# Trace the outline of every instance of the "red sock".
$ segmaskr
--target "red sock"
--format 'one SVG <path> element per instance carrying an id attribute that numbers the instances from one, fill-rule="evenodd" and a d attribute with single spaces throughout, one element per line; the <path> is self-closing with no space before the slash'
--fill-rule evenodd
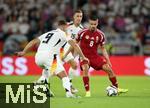
<path id="1" fill-rule="evenodd" d="M 116 77 L 110 77 L 112 78 L 109 77 L 110 82 L 111 80 L 112 85 L 116 87 L 117 89 L 118 87 L 118 85 Z"/>
<path id="2" fill-rule="evenodd" d="M 89 91 L 89 77 L 88 76 L 84 76 L 83 78 L 84 86 L 86 91 Z"/>

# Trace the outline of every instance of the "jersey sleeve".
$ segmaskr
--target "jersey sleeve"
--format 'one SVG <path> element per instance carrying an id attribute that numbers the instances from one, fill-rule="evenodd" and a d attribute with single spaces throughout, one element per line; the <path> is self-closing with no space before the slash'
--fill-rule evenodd
<path id="1" fill-rule="evenodd" d="M 81 40 L 84 33 L 84 30 L 80 30 L 82 31 L 79 31 L 77 35 L 76 40 L 78 42 Z"/>
<path id="2" fill-rule="evenodd" d="M 101 37 L 99 41 L 99 43 L 102 47 L 105 43 L 105 39 L 106 40 L 105 38 L 105 34 L 103 33 L 101 33 L 100 36 Z"/>

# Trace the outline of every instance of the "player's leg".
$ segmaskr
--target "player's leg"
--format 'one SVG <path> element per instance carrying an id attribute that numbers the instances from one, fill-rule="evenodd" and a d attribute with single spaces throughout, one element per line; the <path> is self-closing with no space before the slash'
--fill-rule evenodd
<path id="1" fill-rule="evenodd" d="M 91 67 L 92 67 L 97 70 L 103 69 L 101 70 L 103 70 L 108 74 L 109 78 L 110 82 L 111 80 L 112 85 L 113 85 L 118 88 L 118 85 L 116 77 L 114 72 L 108 64 L 107 64 L 105 59 L 100 56 L 95 56 L 95 57 L 91 59 L 90 63 Z"/>
<path id="2" fill-rule="evenodd" d="M 104 71 L 108 74 L 109 80 L 111 81 L 112 85 L 116 87 L 117 88 L 118 88 L 118 84 L 116 76 L 114 72 L 111 67 L 107 64 L 103 64 L 102 69 Z"/>
<path id="3" fill-rule="evenodd" d="M 43 69 L 41 77 L 37 80 L 37 82 L 41 82 L 46 80 L 48 83 L 49 79 L 50 73 L 49 74 L 48 68 L 46 68 L 45 64 L 47 60 L 47 58 L 48 58 L 46 53 L 40 52 L 38 53 L 36 53 L 35 57 L 35 61 L 38 66 Z M 43 56 L 41 56 L 42 54 Z M 42 57 L 44 56 L 44 58 Z"/>
<path id="4" fill-rule="evenodd" d="M 69 71 L 68 72 L 71 85 L 72 91 L 75 93 L 79 91 L 77 89 L 73 87 L 72 80 L 76 71 L 77 67 L 77 63 L 75 62 L 74 57 L 72 53 L 69 53 L 64 60 L 64 62 L 68 63 L 70 66 Z M 64 48 L 64 53 L 66 53 L 70 47 L 71 46 L 67 43 Z"/>
<path id="5" fill-rule="evenodd" d="M 112 85 L 116 87 L 117 88 L 118 88 L 118 93 L 124 93 L 128 92 L 128 89 L 122 89 L 118 87 L 118 85 L 117 79 L 115 74 L 111 67 L 107 64 L 105 64 L 102 66 L 102 70 L 104 70 L 108 75 L 110 82 L 111 80 Z"/>
<path id="6" fill-rule="evenodd" d="M 43 69 L 41 77 L 34 83 L 43 83 L 48 85 L 49 81 L 50 73 L 48 70 L 47 68 L 47 70 Z M 55 96 L 53 92 L 49 89 L 50 95 L 50 97 L 54 97 Z"/>
<path id="7" fill-rule="evenodd" d="M 73 60 L 75 59 L 72 59 L 67 62 L 70 66 L 68 73 L 69 71 L 69 77 L 71 85 L 72 92 L 75 93 L 79 91 L 75 88 L 74 87 L 72 83 L 72 80 L 77 69 L 77 63 Z"/>
<path id="8" fill-rule="evenodd" d="M 72 53 L 71 52 L 64 58 L 64 62 L 69 63 L 70 64 L 70 68 L 68 74 L 69 72 L 69 77 L 72 81 L 72 79 L 77 68 L 77 64 L 74 60 L 74 57 Z M 64 54 L 63 55 L 69 50 L 70 46 L 68 43 L 64 46 L 63 50 L 64 48 Z"/>
<path id="9" fill-rule="evenodd" d="M 55 71 L 55 74 L 62 80 L 62 84 L 66 92 L 66 97 L 74 97 L 72 98 L 76 97 L 72 94 L 71 88 L 71 84 L 69 78 L 66 73 L 61 61 L 58 56 L 57 63 L 57 67 Z"/>
<path id="10" fill-rule="evenodd" d="M 80 64 L 83 74 L 82 80 L 83 78 L 84 87 L 86 91 L 85 97 L 90 97 L 91 96 L 90 89 L 89 77 L 88 73 L 89 69 L 89 65 L 87 63 L 81 62 Z"/>
<path id="11" fill-rule="evenodd" d="M 66 92 L 66 97 L 71 98 L 69 97 L 73 98 L 76 97 L 72 94 L 71 89 L 71 85 L 68 77 L 65 72 L 66 71 L 61 71 L 63 72 L 60 72 L 56 75 L 62 80 L 62 84 Z"/>
<path id="12" fill-rule="evenodd" d="M 35 60 L 36 64 L 43 69 L 41 77 L 36 81 L 34 83 L 35 86 L 39 84 L 40 83 L 44 84 L 46 86 L 47 90 L 45 91 L 48 97 L 54 97 L 54 96 L 53 92 L 49 89 L 49 83 L 48 85 L 50 74 L 50 73 L 48 69 L 47 67 L 46 69 L 45 62 L 46 60 L 47 62 L 47 54 L 45 53 L 36 53 Z M 42 55 L 46 56 L 45 57 L 45 59 L 41 56 Z"/>
<path id="13" fill-rule="evenodd" d="M 73 79 L 75 71 L 77 70 L 77 63 L 73 60 L 75 59 L 71 59 L 67 62 L 70 66 L 69 71 L 69 78 L 72 79 Z"/>
<path id="14" fill-rule="evenodd" d="M 49 85 L 49 81 L 50 73 L 48 69 L 43 69 L 41 77 L 36 81 L 34 83 L 35 86 L 39 84 L 44 84 L 46 87 L 46 91 L 45 91 L 48 97 L 54 97 L 55 96 L 53 92 L 50 90 Z"/>
<path id="15" fill-rule="evenodd" d="M 49 78 L 50 74 L 48 70 L 43 69 L 41 77 L 36 81 L 38 82 L 42 82 L 46 80 L 46 82 L 49 82 Z"/>

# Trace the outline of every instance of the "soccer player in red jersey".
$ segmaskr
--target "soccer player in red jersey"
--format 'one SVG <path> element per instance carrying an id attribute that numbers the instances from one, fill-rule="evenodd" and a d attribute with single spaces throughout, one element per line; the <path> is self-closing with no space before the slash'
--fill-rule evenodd
<path id="1" fill-rule="evenodd" d="M 83 53 L 89 60 L 89 63 L 83 62 L 85 61 L 79 60 L 81 61 L 80 65 L 83 72 L 83 81 L 86 92 L 86 97 L 90 97 L 91 96 L 89 84 L 89 79 L 88 72 L 90 67 L 94 68 L 96 70 L 101 70 L 105 71 L 108 75 L 110 82 L 111 80 L 112 85 L 116 87 L 118 89 L 118 93 L 123 93 L 129 91 L 126 89 L 122 89 L 118 88 L 118 84 L 115 73 L 114 72 L 111 67 L 112 67 L 112 65 L 109 59 L 108 53 L 107 52 L 104 46 L 105 42 L 105 35 L 101 30 L 97 29 L 98 23 L 98 17 L 94 16 L 91 16 L 89 20 L 89 28 L 83 30 L 78 33 L 78 36 L 76 40 L 78 42 Z M 99 55 L 97 51 L 98 49 L 99 47 L 102 51 L 103 57 Z"/>

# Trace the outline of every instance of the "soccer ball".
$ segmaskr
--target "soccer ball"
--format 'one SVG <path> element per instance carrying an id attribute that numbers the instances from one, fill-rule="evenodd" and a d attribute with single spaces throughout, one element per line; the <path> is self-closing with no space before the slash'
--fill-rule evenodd
<path id="1" fill-rule="evenodd" d="M 118 93 L 117 88 L 114 86 L 108 86 L 106 89 L 107 96 L 116 96 Z"/>

